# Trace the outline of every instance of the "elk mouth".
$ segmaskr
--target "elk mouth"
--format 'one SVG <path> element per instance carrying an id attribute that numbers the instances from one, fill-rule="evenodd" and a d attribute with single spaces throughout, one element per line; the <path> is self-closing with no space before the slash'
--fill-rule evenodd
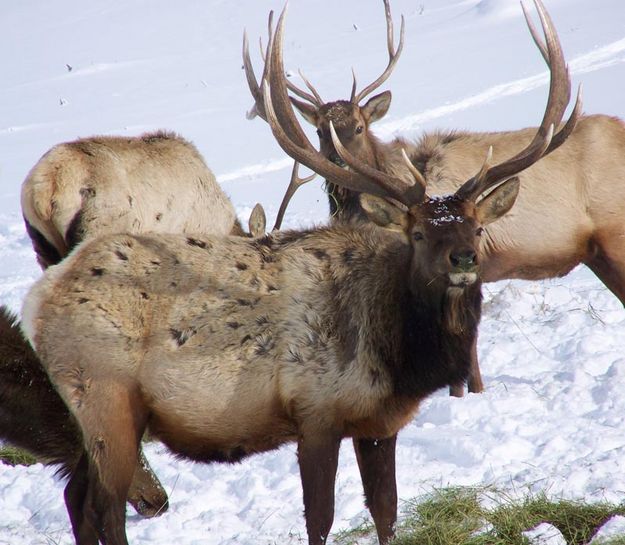
<path id="1" fill-rule="evenodd" d="M 475 283 L 478 278 L 478 273 L 476 269 L 471 271 L 450 272 L 448 276 L 450 282 L 452 286 L 457 287 L 464 287 L 469 286 Z"/>

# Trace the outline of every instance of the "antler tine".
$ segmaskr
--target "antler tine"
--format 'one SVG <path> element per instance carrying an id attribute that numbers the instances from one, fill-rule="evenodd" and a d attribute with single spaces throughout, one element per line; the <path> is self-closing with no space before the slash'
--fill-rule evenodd
<path id="1" fill-rule="evenodd" d="M 302 98 L 305 98 L 314 104 L 315 106 L 320 107 L 324 104 L 324 102 L 315 88 L 310 82 L 304 75 L 301 70 L 298 70 L 299 75 L 314 96 L 314 101 L 310 96 L 298 89 L 292 83 L 287 80 L 287 87 L 293 92 Z M 306 95 L 308 96 L 301 96 Z"/>
<path id="2" fill-rule="evenodd" d="M 334 128 L 332 121 L 330 121 L 330 130 L 334 146 L 341 159 L 351 168 L 357 172 L 377 182 L 381 186 L 389 189 L 389 193 L 395 193 L 399 191 L 403 197 L 396 199 L 408 206 L 422 201 L 425 196 L 425 181 L 419 171 L 416 175 L 411 171 L 415 179 L 411 185 L 397 178 L 391 176 L 370 166 L 354 157 L 342 144 Z"/>
<path id="3" fill-rule="evenodd" d="M 274 231 L 280 229 L 282 224 L 283 218 L 289 203 L 292 197 L 299 187 L 312 180 L 316 177 L 316 172 L 304 178 L 299 177 L 299 161 L 294 161 L 290 182 L 279 208 L 275 223 L 272 230 Z"/>
<path id="4" fill-rule="evenodd" d="M 539 34 L 532 20 L 528 10 L 522 0 L 521 2 L 520 2 L 527 25 L 535 44 L 539 49 L 547 65 L 549 65 L 549 54 L 546 46 Z"/>
<path id="5" fill-rule="evenodd" d="M 273 20 L 274 12 L 271 10 L 268 17 L 268 41 L 267 52 L 263 55 L 262 41 L 260 44 L 261 48 L 261 56 L 265 62 L 261 79 L 261 84 L 259 85 L 255 75 L 250 56 L 249 49 L 249 43 L 246 31 L 244 29 L 243 42 L 243 49 L 242 54 L 245 73 L 249 88 L 255 102 L 251 109 L 246 114 L 247 119 L 252 119 L 258 116 L 267 121 L 264 105 L 261 87 L 267 76 L 268 68 L 266 60 L 273 32 Z"/>
<path id="6" fill-rule="evenodd" d="M 411 173 L 416 183 L 420 184 L 423 188 L 425 193 L 427 183 L 425 178 L 422 173 L 418 170 L 410 160 L 404 148 L 401 149 L 402 158 L 405 164 Z"/>
<path id="7" fill-rule="evenodd" d="M 284 74 L 282 56 L 282 48 L 286 7 L 280 16 L 274 37 L 269 47 L 269 81 L 263 82 L 263 93 L 268 121 L 275 138 L 286 153 L 294 159 L 324 177 L 341 186 L 354 191 L 368 193 L 384 197 L 391 196 L 402 202 L 406 203 L 406 198 L 403 192 L 393 187 L 385 187 L 367 177 L 339 167 L 327 159 L 314 148 L 299 125 L 290 101 Z M 274 110 L 274 101 L 277 106 Z"/>
<path id="8" fill-rule="evenodd" d="M 314 105 L 318 107 L 322 106 L 324 103 L 319 94 L 312 84 L 308 81 L 300 70 L 297 70 L 300 76 L 312 93 L 312 95 L 300 89 L 287 79 L 286 82 L 288 89 L 298 96 L 310 102 Z M 265 64 L 267 58 L 262 45 L 262 38 L 259 40 L 260 44 L 261 58 Z"/>
<path id="9" fill-rule="evenodd" d="M 255 101 L 255 103 L 246 115 L 247 119 L 253 119 L 257 116 L 266 121 L 267 121 L 262 94 L 262 85 L 267 76 L 269 66 L 267 61 L 270 44 L 273 38 L 273 19 L 274 13 L 271 9 L 268 19 L 268 44 L 266 50 L 262 45 L 262 39 L 259 39 L 260 51 L 261 57 L 264 63 L 260 86 L 254 72 L 249 51 L 249 42 L 246 31 L 244 31 L 243 40 L 243 61 L 246 77 L 250 91 Z M 286 82 L 288 89 L 298 96 L 310 102 L 318 107 L 322 106 L 324 103 L 319 94 L 309 81 L 308 81 L 300 71 L 300 75 L 309 89 L 314 94 L 310 94 L 300 89 L 288 80 Z"/>
<path id="10" fill-rule="evenodd" d="M 583 104 L 583 92 L 582 84 L 580 84 L 578 90 L 574 107 L 568 119 L 564 125 L 554 136 L 544 155 L 547 155 L 562 145 L 574 129 L 578 120 L 581 115 Z"/>
<path id="11" fill-rule="evenodd" d="M 394 37 L 393 24 L 390 7 L 389 0 L 384 0 L 385 13 L 387 28 L 387 46 L 389 57 L 389 61 L 385 70 L 375 81 L 366 87 L 356 95 L 355 92 L 355 84 L 353 87 L 350 99 L 351 103 L 358 104 L 366 96 L 376 89 L 386 81 L 392 72 L 402 52 L 404 43 L 405 20 L 402 14 L 401 18 L 400 37 L 397 49 L 394 48 Z"/>
<path id="12" fill-rule="evenodd" d="M 458 196 L 474 199 L 489 188 L 529 167 L 545 155 L 552 152 L 564 142 L 574 128 L 581 112 L 581 87 L 578 95 L 575 106 L 565 125 L 554 135 L 554 128 L 559 126 L 570 99 L 571 82 L 559 39 L 552 21 L 541 0 L 533 0 L 540 18 L 546 42 L 546 47 L 537 36 L 535 28 L 529 23 L 531 32 L 535 42 L 546 60 L 550 71 L 550 83 L 548 100 L 541 124 L 538 128 L 534 137 L 526 148 L 508 160 L 487 169 L 480 178 L 478 184 L 475 177 L 464 184 L 457 192 Z M 527 21 L 530 17 L 524 7 Z"/>

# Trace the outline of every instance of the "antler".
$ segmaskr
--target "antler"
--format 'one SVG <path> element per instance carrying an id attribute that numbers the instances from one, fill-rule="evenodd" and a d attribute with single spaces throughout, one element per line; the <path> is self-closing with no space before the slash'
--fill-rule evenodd
<path id="1" fill-rule="evenodd" d="M 268 68 L 268 64 L 265 62 L 260 85 L 257 80 L 253 68 L 249 51 L 249 43 L 246 30 L 244 30 L 243 39 L 243 47 L 242 54 L 245 73 L 249 89 L 255 101 L 251 109 L 247 112 L 246 117 L 251 120 L 257 116 L 266 121 L 267 119 L 261 89 L 263 83 L 266 79 Z M 269 39 L 266 54 L 265 52 L 264 59 L 267 58 L 269 47 L 273 32 L 273 20 L 274 12 L 271 10 L 268 17 L 268 31 Z M 261 45 L 261 54 L 262 52 L 262 43 Z"/>
<path id="2" fill-rule="evenodd" d="M 546 46 L 542 41 L 524 9 L 532 37 L 540 50 L 550 70 L 550 86 L 547 104 L 543 119 L 533 139 L 526 148 L 511 158 L 495 166 L 491 166 L 488 158 L 478 174 L 460 187 L 456 193 L 460 198 L 474 199 L 488 189 L 528 168 L 542 157 L 558 148 L 572 132 L 581 113 L 581 85 L 578 91 L 575 107 L 565 125 L 556 133 L 554 128 L 559 126 L 570 99 L 571 82 L 559 39 L 552 21 L 541 0 L 534 0 L 546 41 Z"/>
<path id="3" fill-rule="evenodd" d="M 297 120 L 289 99 L 287 83 L 284 74 L 282 51 L 286 6 L 279 19 L 275 34 L 268 47 L 269 81 L 265 80 L 263 86 L 264 104 L 269 124 L 276 139 L 285 152 L 299 162 L 338 185 L 353 191 L 368 193 L 384 197 L 391 197 L 407 205 L 415 203 L 416 193 L 421 194 L 416 185 L 409 186 L 403 181 L 373 168 L 365 175 L 341 168 L 320 154 L 309 141 Z"/>
<path id="4" fill-rule="evenodd" d="M 258 116 L 267 121 L 266 114 L 262 97 L 262 89 L 263 83 L 266 79 L 269 65 L 267 61 L 270 44 L 273 38 L 273 19 L 274 13 L 271 9 L 268 19 L 268 43 L 266 51 L 263 53 L 262 41 L 260 45 L 262 59 L 264 63 L 264 67 L 260 86 L 254 73 L 249 51 L 249 43 L 246 30 L 244 31 L 243 40 L 243 49 L 242 54 L 244 67 L 249 89 L 255 101 L 255 103 L 247 114 L 248 120 Z M 286 80 L 287 88 L 296 95 L 310 102 L 318 108 L 322 106 L 324 103 L 319 94 L 312 84 L 306 78 L 300 70 L 298 73 L 312 94 L 307 93 L 296 86 L 288 80 Z"/>
<path id="5" fill-rule="evenodd" d="M 400 56 L 403 49 L 404 39 L 404 34 L 405 22 L 402 14 L 401 18 L 400 39 L 396 50 L 394 46 L 393 23 L 391 15 L 389 0 L 384 0 L 385 13 L 387 28 L 387 46 L 389 57 L 389 61 L 385 70 L 377 79 L 357 94 L 356 93 L 356 77 L 353 71 L 353 82 L 350 100 L 352 103 L 357 104 L 366 96 L 376 89 L 386 81 L 392 72 Z"/>
<path id="6" fill-rule="evenodd" d="M 279 208 L 275 223 L 272 230 L 280 230 L 284 214 L 292 197 L 299 187 L 310 181 L 316 177 L 316 172 L 304 178 L 299 177 L 299 161 L 294 161 L 290 182 Z"/>

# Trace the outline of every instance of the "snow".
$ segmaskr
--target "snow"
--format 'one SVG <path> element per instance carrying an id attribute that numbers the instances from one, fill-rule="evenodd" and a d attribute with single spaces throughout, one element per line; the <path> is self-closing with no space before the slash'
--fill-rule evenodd
<path id="1" fill-rule="evenodd" d="M 19 200 L 20 183 L 41 155 L 55 143 L 93 134 L 135 134 L 158 128 L 174 130 L 195 143 L 219 177 L 244 222 L 256 201 L 262 202 L 272 224 L 292 167 L 262 121 L 244 119 L 252 102 L 244 79 L 240 54 L 243 27 L 249 31 L 254 59 L 258 66 L 257 36 L 265 36 L 267 12 L 282 7 L 278 1 L 210 0 L 111 0 L 105 4 L 78 0 L 24 0 L 0 5 L 0 67 L 0 302 L 18 311 L 27 288 L 41 274 L 22 224 Z M 487 392 L 455 400 L 442 390 L 425 402 L 417 418 L 399 434 L 397 470 L 400 499 L 407 500 L 436 486 L 494 484 L 513 494 L 541 490 L 558 497 L 621 502 L 625 495 L 625 398 L 619 394 L 625 386 L 625 313 L 619 301 L 584 267 L 563 278 L 540 282 L 503 281 L 485 286 L 485 311 L 480 333 L 479 351 Z M 406 41 L 402 57 L 385 87 L 393 90 L 391 111 L 375 128 L 382 139 L 399 133 L 411 138 L 434 128 L 505 130 L 537 124 L 543 112 L 547 79 L 544 64 L 528 33 L 517 0 L 393 0 L 392 7 L 397 23 L 401 12 L 406 16 Z M 170 495 L 170 511 L 158 519 L 142 520 L 129 509 L 127 527 L 131 544 L 218 544 L 299 543 L 306 540 L 295 448 L 291 445 L 232 466 L 194 464 L 177 460 L 157 443 L 145 447 L 151 463 Z M 326 100 L 348 97 L 353 65 L 362 85 L 374 79 L 387 63 L 383 11 L 379 1 L 292 0 L 287 24 L 286 69 L 294 75 L 300 67 Z M 559 31 L 575 84 L 583 82 L 585 111 L 625 117 L 622 89 L 625 84 L 625 3 L 621 0 L 544 0 Z M 12 468 L 0 464 L 0 545 L 73 544 L 62 496 L 64 483 L 43 465 Z M 334 531 L 358 525 L 366 515 L 353 449 L 347 441 L 341 449 Z M 297 192 L 284 221 L 289 228 L 326 222 L 327 199 L 318 179 Z M 602 535 L 625 534 L 625 521 L 617 518 L 605 526 Z M 534 543 L 555 543 L 552 531 L 531 533 Z"/>

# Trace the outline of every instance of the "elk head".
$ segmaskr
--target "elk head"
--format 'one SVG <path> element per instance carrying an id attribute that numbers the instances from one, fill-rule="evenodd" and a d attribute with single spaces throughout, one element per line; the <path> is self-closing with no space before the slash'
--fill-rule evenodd
<path id="1" fill-rule="evenodd" d="M 299 72 L 310 92 L 306 92 L 287 80 L 287 88 L 304 101 L 290 96 L 292 103 L 307 121 L 315 127 L 319 140 L 319 150 L 328 159 L 341 167 L 346 166 L 334 146 L 330 132 L 331 122 L 341 141 L 354 156 L 374 167 L 378 167 L 375 151 L 375 137 L 369 130 L 370 125 L 385 116 L 391 104 L 391 91 L 385 91 L 372 97 L 365 103 L 361 105 L 363 100 L 386 81 L 392 72 L 402 52 L 404 40 L 404 19 L 402 15 L 399 45 L 394 47 L 393 26 L 389 1 L 384 0 L 387 29 L 387 46 L 389 59 L 386 69 L 375 81 L 357 93 L 356 77 L 354 72 L 350 99 L 325 103 L 313 85 Z M 244 33 L 243 50 L 243 59 L 248 84 L 256 103 L 248 114 L 248 118 L 260 117 L 267 121 L 264 107 L 259 101 L 262 93 L 253 71 L 247 37 Z M 285 210 L 289 200 L 297 188 L 310 179 L 292 179 L 281 208 Z M 341 187 L 328 182 L 328 191 L 331 195 L 336 191 L 341 192 Z M 272 34 L 272 21 L 273 13 L 270 13 L 268 26 L 270 39 Z M 331 214 L 336 213 L 336 204 L 331 200 Z M 279 213 L 277 224 L 278 228 L 282 217 Z M 266 78 L 266 69 L 260 83 Z"/>
<path id="2" fill-rule="evenodd" d="M 431 286 L 435 283 L 444 288 L 464 288 L 477 282 L 479 278 L 479 259 L 478 254 L 479 240 L 485 226 L 504 215 L 514 205 L 519 189 L 519 179 L 514 177 L 501 184 L 485 198 L 476 203 L 472 200 L 466 200 L 456 195 L 426 198 L 422 201 L 412 205 L 407 209 L 382 198 L 366 194 L 360 195 L 360 203 L 370 220 L 383 228 L 403 234 L 412 248 L 412 264 L 413 284 Z"/>
<path id="3" fill-rule="evenodd" d="M 291 102 L 300 112 L 304 118 L 316 128 L 320 143 L 320 150 L 323 155 L 340 166 L 345 166 L 333 145 L 329 126 L 331 121 L 341 141 L 353 155 L 372 166 L 376 166 L 372 142 L 373 136 L 369 131 L 370 124 L 384 117 L 390 107 L 391 99 L 391 91 L 386 91 L 374 96 L 361 106 L 363 100 L 386 81 L 392 72 L 402 52 L 404 40 L 404 19 L 402 15 L 401 22 L 400 39 L 396 49 L 394 45 L 393 26 L 389 1 L 384 0 L 387 31 L 387 45 L 389 60 L 386 68 L 376 80 L 357 93 L 356 75 L 353 71 L 353 82 L 350 99 L 325 103 L 313 85 L 299 72 L 310 92 L 306 92 L 287 80 L 287 88 L 305 101 L 290 96 Z M 248 82 L 252 95 L 256 98 L 261 94 L 253 72 L 246 37 L 244 36 L 243 58 Z M 252 118 L 258 115 L 266 120 L 264 109 L 256 104 L 247 116 Z M 271 14 L 268 33 L 272 34 Z"/>

